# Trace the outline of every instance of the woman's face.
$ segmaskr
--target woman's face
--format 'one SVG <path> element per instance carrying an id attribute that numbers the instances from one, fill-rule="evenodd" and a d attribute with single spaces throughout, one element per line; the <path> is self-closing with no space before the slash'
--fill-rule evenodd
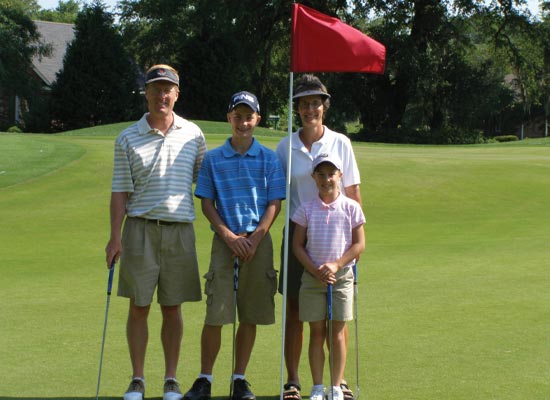
<path id="1" fill-rule="evenodd" d="M 325 109 L 324 110 L 323 99 L 320 95 L 310 95 L 299 98 L 298 105 L 298 112 L 300 116 L 303 127 L 310 126 L 318 126 L 323 124 L 323 117 Z"/>

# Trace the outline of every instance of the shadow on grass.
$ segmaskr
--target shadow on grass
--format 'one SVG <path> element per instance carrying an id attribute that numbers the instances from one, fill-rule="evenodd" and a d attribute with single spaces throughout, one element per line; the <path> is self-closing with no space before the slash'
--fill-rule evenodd
<path id="1" fill-rule="evenodd" d="M 95 396 L 87 397 L 4 397 L 0 396 L 0 400 L 94 400 L 97 398 Z M 277 394 L 273 396 L 257 396 L 256 399 L 259 400 L 275 400 L 280 398 Z M 99 396 L 99 400 L 121 400 L 122 396 L 111 397 Z M 228 400 L 228 396 L 215 396 L 210 399 L 215 400 Z M 146 397 L 146 400 L 162 400 L 162 396 L 160 397 Z"/>

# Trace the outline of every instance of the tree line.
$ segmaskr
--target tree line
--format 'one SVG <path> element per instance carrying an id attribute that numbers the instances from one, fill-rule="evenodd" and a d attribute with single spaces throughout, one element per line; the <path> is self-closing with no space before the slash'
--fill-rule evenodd
<path id="1" fill-rule="evenodd" d="M 143 103 L 139 95 L 141 72 L 154 63 L 170 63 L 180 72 L 182 93 L 175 111 L 190 119 L 225 120 L 225 102 L 234 91 L 247 90 L 255 92 L 260 100 L 264 124 L 269 122 L 269 115 L 279 115 L 284 127 L 288 112 L 291 0 L 227 0 L 218 2 L 205 0 L 121 0 L 113 13 L 100 0 L 88 5 L 73 0 L 61 1 L 56 10 L 41 10 L 34 0 L 0 0 L 0 38 L 10 45 L 0 51 L 0 89 L 16 90 L 12 72 L 27 69 L 33 54 L 47 54 L 47 44 L 37 39 L 32 19 L 75 22 L 75 38 L 67 50 L 63 66 L 46 105 L 34 104 L 39 116 L 29 107 L 26 123 L 43 131 L 64 130 L 134 119 L 143 112 Z M 477 143 L 498 135 L 521 133 L 524 126 L 532 126 L 541 135 L 548 135 L 547 123 L 550 112 L 550 1 L 540 1 L 538 16 L 531 15 L 523 1 L 429 0 L 317 0 L 300 2 L 328 15 L 337 17 L 385 45 L 388 51 L 385 75 L 350 73 L 319 73 L 332 95 L 331 109 L 327 114 L 327 125 L 346 133 L 351 122 L 360 127 L 352 132 L 354 140 L 417 143 Z M 26 34 L 14 42 L 7 41 L 22 31 Z M 42 96 L 30 96 L 37 104 Z M 14 64 L 13 54 L 21 55 Z"/>

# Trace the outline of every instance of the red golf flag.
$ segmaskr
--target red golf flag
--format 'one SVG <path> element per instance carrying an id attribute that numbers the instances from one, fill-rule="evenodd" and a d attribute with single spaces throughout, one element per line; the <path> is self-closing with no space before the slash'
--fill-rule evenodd
<path id="1" fill-rule="evenodd" d="M 308 7 L 298 4 L 293 4 L 291 42 L 291 72 L 366 72 L 378 74 L 384 74 L 386 50 L 385 46 L 352 27 L 335 18 L 328 16 Z"/>

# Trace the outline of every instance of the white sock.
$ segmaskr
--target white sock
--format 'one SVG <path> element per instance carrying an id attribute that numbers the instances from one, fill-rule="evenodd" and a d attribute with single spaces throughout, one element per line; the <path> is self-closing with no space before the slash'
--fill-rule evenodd
<path id="1" fill-rule="evenodd" d="M 245 380 L 245 375 L 235 374 L 233 374 L 233 380 L 240 379 Z"/>
<path id="2" fill-rule="evenodd" d="M 324 388 L 323 384 L 319 384 L 317 385 L 313 385 L 312 391 L 315 390 L 319 389 L 320 390 L 324 390 Z"/>
<path id="3" fill-rule="evenodd" d="M 199 378 L 206 378 L 211 384 L 213 380 L 213 375 L 211 374 L 204 374 L 200 373 L 198 377 Z"/>

